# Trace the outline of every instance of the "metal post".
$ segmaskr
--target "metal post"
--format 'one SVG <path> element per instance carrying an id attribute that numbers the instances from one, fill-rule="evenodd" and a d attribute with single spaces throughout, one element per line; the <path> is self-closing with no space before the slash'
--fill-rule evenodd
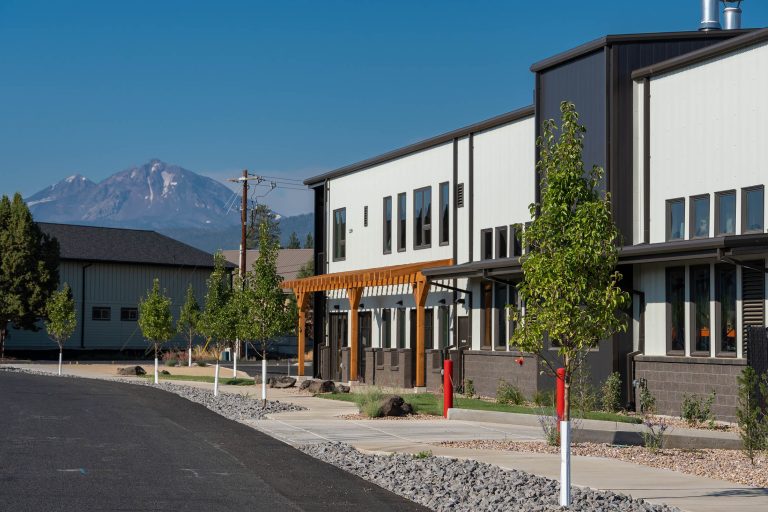
<path id="1" fill-rule="evenodd" d="M 452 378 L 453 366 L 453 361 L 449 359 L 445 359 L 444 362 L 443 377 L 444 399 L 443 415 L 447 418 L 449 409 L 453 407 L 453 382 Z"/>

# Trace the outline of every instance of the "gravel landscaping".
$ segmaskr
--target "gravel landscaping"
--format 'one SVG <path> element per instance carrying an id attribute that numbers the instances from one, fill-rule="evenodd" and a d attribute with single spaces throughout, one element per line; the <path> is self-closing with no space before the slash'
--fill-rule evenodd
<path id="1" fill-rule="evenodd" d="M 430 456 L 422 458 L 405 454 L 382 455 L 371 455 L 362 453 L 348 445 L 340 443 L 323 443 L 303 446 L 299 448 L 306 453 L 354 474 L 436 511 L 497 511 L 520 510 L 535 512 L 561 510 L 558 504 L 559 494 L 559 482 L 513 470 L 503 470 L 499 467 L 470 460 L 462 460 Z M 580 511 L 671 512 L 679 509 L 662 505 L 656 505 L 611 492 L 574 487 L 572 493 L 573 505 L 569 510 Z"/>
<path id="2" fill-rule="evenodd" d="M 705 449 L 695 450 L 673 449 L 665 449 L 654 452 L 639 446 L 619 446 L 589 443 L 572 444 L 572 455 L 579 456 L 605 457 L 657 468 L 662 468 L 703 477 L 739 483 L 745 485 L 762 488 L 768 487 L 768 456 L 763 452 L 756 457 L 754 467 L 742 452 L 735 450 Z M 559 454 L 559 447 L 550 446 L 543 442 L 527 442 L 474 440 L 467 441 L 444 442 L 439 444 L 446 447 L 503 450 L 522 452 Z"/>

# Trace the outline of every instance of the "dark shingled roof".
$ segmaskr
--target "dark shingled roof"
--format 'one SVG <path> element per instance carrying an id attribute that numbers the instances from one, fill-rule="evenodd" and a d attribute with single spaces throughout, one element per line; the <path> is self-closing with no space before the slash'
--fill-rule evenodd
<path id="1" fill-rule="evenodd" d="M 69 260 L 128 263 L 213 268 L 213 255 L 153 231 L 130 229 L 47 223 L 40 222 L 39 226 L 43 232 L 57 239 L 60 245 L 60 255 L 62 260 Z"/>

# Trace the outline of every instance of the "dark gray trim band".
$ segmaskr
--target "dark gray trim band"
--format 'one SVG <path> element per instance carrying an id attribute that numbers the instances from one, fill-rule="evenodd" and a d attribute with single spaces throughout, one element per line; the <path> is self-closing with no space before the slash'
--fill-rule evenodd
<path id="1" fill-rule="evenodd" d="M 644 107 L 643 116 L 643 188 L 643 240 L 646 244 L 650 243 L 650 158 L 650 81 L 645 78 L 643 92 L 643 103 Z"/>

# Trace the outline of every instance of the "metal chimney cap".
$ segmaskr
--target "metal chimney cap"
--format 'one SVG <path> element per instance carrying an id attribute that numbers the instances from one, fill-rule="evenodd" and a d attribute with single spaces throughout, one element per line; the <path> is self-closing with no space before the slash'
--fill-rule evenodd
<path id="1" fill-rule="evenodd" d="M 719 17 L 719 0 L 702 0 L 701 5 L 701 19 L 699 27 L 699 31 L 720 30 L 721 28 Z"/>

